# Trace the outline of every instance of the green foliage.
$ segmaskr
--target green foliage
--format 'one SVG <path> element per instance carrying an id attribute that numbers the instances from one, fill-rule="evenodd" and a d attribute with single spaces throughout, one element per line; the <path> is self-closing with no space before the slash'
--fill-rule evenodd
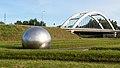
<path id="1" fill-rule="evenodd" d="M 29 25 L 29 22 L 27 21 L 23 21 L 23 25 Z"/>
<path id="2" fill-rule="evenodd" d="M 25 21 L 21 22 L 22 21 L 18 21 L 14 24 L 19 25 L 28 25 L 41 26 L 46 26 L 46 22 L 45 24 L 44 21 L 39 21 L 41 22 L 37 21 L 36 17 L 35 19 L 30 19 L 29 21 Z"/>
<path id="3" fill-rule="evenodd" d="M 35 25 L 36 18 L 35 20 L 31 19 L 30 18 L 29 25 Z"/>
<path id="4" fill-rule="evenodd" d="M 88 23 L 89 24 L 83 25 L 85 26 L 80 26 L 80 28 L 87 28 L 85 27 L 94 28 L 101 28 L 98 23 L 94 20 L 90 19 Z M 98 19 L 101 24 L 102 24 L 103 28 L 107 29 L 111 29 L 111 27 L 107 21 L 103 19 Z M 112 24 L 115 29 L 119 29 L 118 28 L 117 22 L 109 19 L 109 20 Z"/>
<path id="5" fill-rule="evenodd" d="M 87 27 L 92 28 L 101 28 L 98 23 L 94 20 L 90 19 L 88 23 L 89 24 L 83 25 L 85 26 L 80 26 L 80 28 L 89 28 Z"/>
<path id="6" fill-rule="evenodd" d="M 6 24 L 4 22 L 0 21 L 0 24 Z"/>
<path id="7" fill-rule="evenodd" d="M 107 21 L 103 19 L 99 19 L 99 22 L 102 24 L 103 28 L 107 29 L 111 29 L 111 26 L 110 25 Z"/>
<path id="8" fill-rule="evenodd" d="M 40 25 L 42 26 L 46 26 L 46 22 L 45 24 L 44 21 L 40 21 Z"/>
<path id="9" fill-rule="evenodd" d="M 114 28 L 117 29 L 119 28 L 117 24 L 117 21 L 113 21 L 113 19 L 111 22 Z"/>
<path id="10" fill-rule="evenodd" d="M 18 21 L 14 24 L 18 25 L 22 25 L 22 22 L 20 21 Z"/>

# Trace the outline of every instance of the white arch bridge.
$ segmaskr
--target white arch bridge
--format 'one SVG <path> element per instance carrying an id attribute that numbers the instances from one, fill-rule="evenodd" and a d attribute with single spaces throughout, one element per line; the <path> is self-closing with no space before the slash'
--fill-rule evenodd
<path id="1" fill-rule="evenodd" d="M 89 33 L 90 32 L 95 33 L 93 32 L 97 33 L 101 33 L 105 34 L 105 33 L 109 34 L 113 34 L 115 38 L 118 32 L 119 34 L 120 30 L 116 30 L 111 22 L 106 16 L 99 12 L 93 11 L 91 12 L 79 13 L 75 14 L 67 19 L 61 26 L 60 28 L 64 29 L 73 33 L 76 32 L 85 32 Z M 96 21 L 96 24 L 98 24 L 93 26 L 97 26 L 92 28 L 90 27 L 91 28 L 85 27 L 81 27 L 83 28 L 79 27 L 78 29 L 79 24 L 87 17 L 89 17 L 95 21 Z M 105 28 L 103 24 L 102 22 L 101 24 L 101 21 L 97 18 L 98 16 L 102 17 L 106 22 L 105 23 L 107 23 L 109 26 L 109 28 Z M 70 22 L 71 24 L 71 20 L 72 21 L 75 20 L 75 22 L 69 27 L 67 27 Z M 100 28 L 95 28 L 98 26 Z"/>

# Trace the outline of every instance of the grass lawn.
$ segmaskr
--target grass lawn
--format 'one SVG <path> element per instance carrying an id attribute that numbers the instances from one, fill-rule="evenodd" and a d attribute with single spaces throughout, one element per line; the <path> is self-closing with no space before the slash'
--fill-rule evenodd
<path id="1" fill-rule="evenodd" d="M 52 40 L 51 43 L 51 49 L 57 49 L 64 48 L 62 49 L 67 48 L 72 48 L 87 47 L 89 48 L 94 47 L 109 47 L 113 48 L 116 47 L 120 47 L 120 38 L 103 38 L 105 39 L 101 38 L 81 38 L 83 39 L 75 40 Z M 22 48 L 22 45 L 21 41 L 0 41 L 0 48 L 15 49 Z"/>
<path id="2" fill-rule="evenodd" d="M 37 68 L 119 68 L 120 67 L 120 63 L 100 63 L 86 62 L 79 62 L 65 61 L 61 61 L 53 60 L 55 61 L 51 60 L 0 60 L 0 67 L 3 68 L 8 68 L 6 67 L 11 68 L 34 68 L 32 67 Z"/>
<path id="3" fill-rule="evenodd" d="M 0 41 L 0 67 L 7 68 L 5 67 L 14 68 L 33 68 L 31 67 L 40 68 L 50 68 L 48 67 L 55 68 L 90 68 L 119 68 L 120 66 L 119 62 L 120 60 L 120 39 L 118 38 L 98 38 L 82 38 L 78 40 L 52 40 L 51 43 L 51 49 L 39 50 L 38 48 L 37 50 L 33 49 L 22 49 L 22 46 L 21 41 Z M 89 50 L 85 51 L 87 50 L 83 50 L 87 48 Z M 85 59 L 81 61 L 82 60 L 79 58 Z M 30 57 L 27 59 L 25 58 Z M 107 49 L 108 47 L 108 51 Z"/>

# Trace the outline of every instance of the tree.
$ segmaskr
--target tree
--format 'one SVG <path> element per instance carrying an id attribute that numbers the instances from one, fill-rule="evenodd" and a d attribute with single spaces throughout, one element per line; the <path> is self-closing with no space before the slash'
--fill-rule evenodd
<path id="1" fill-rule="evenodd" d="M 118 29 L 117 21 L 113 21 L 112 19 L 112 22 L 111 22 L 114 28 L 117 29 Z"/>
<path id="2" fill-rule="evenodd" d="M 88 23 L 85 25 L 79 27 L 81 28 L 100 28 L 99 24 L 94 20 L 90 19 Z"/>
<path id="3" fill-rule="evenodd" d="M 35 17 L 34 22 L 35 26 L 40 26 L 40 22 L 38 21 L 37 20 Z"/>
<path id="4" fill-rule="evenodd" d="M 40 21 L 40 22 L 35 18 L 36 19 L 31 19 L 28 21 L 23 21 L 23 23 L 20 21 L 18 21 L 14 24 L 23 25 L 28 25 L 41 26 L 46 26 L 46 22 L 45 24 L 44 21 Z"/>
<path id="5" fill-rule="evenodd" d="M 40 22 L 37 21 L 35 24 L 35 26 L 40 26 Z"/>
<path id="6" fill-rule="evenodd" d="M 29 25 L 40 26 L 40 22 L 38 21 L 37 21 L 36 17 L 35 19 L 30 19 L 29 24 Z"/>
<path id="7" fill-rule="evenodd" d="M 98 19 L 101 24 L 102 24 L 103 28 L 107 29 L 111 29 L 111 27 L 109 23 L 104 19 Z"/>
<path id="8" fill-rule="evenodd" d="M 21 25 L 24 24 L 20 21 L 18 21 L 14 24 L 19 25 Z"/>
<path id="9" fill-rule="evenodd" d="M 45 24 L 44 21 L 40 21 L 40 26 L 46 26 L 46 22 Z"/>
<path id="10" fill-rule="evenodd" d="M 99 24 L 93 19 L 94 20 L 90 19 L 88 23 L 85 25 L 79 27 L 82 28 L 101 28 Z M 102 24 L 103 28 L 108 29 L 112 29 L 109 23 L 104 19 L 100 19 L 102 18 L 98 19 L 101 24 Z M 118 29 L 117 22 L 109 19 L 109 20 L 112 24 L 115 29 Z"/>
<path id="11" fill-rule="evenodd" d="M 46 23 L 44 23 L 43 26 L 46 26 Z"/>
<path id="12" fill-rule="evenodd" d="M 23 21 L 23 25 L 28 25 L 29 24 L 28 21 Z"/>
<path id="13" fill-rule="evenodd" d="M 4 22 L 0 21 L 0 24 L 6 24 Z"/>
<path id="14" fill-rule="evenodd" d="M 35 23 L 33 19 L 30 19 L 29 24 L 30 25 L 35 25 Z"/>

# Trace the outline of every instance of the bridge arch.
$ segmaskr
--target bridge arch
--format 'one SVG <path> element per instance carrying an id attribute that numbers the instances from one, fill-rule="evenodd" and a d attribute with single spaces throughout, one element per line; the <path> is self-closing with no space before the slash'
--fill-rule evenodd
<path id="1" fill-rule="evenodd" d="M 115 30 L 112 24 L 108 19 L 106 16 L 99 12 L 93 11 L 92 12 L 80 13 L 78 13 L 70 17 L 62 24 L 61 28 L 65 28 L 65 27 L 69 22 L 70 20 L 76 18 L 76 17 L 81 15 L 81 17 L 73 24 L 72 28 L 76 28 L 77 24 L 78 26 L 79 24 L 82 20 L 88 16 L 92 18 L 99 24 L 102 29 L 104 29 L 102 25 L 94 16 L 100 16 L 104 18 L 109 24 L 113 31 L 114 30 Z"/>

